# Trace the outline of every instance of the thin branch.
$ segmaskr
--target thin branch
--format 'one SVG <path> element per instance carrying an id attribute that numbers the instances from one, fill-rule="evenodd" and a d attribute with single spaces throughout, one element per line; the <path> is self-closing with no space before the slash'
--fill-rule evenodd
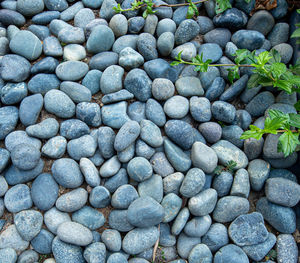
<path id="1" fill-rule="evenodd" d="M 156 253 L 159 243 L 159 236 L 154 246 L 152 260 L 154 262 L 156 257 Z M 158 225 L 158 231 L 160 231 L 160 225 Z"/>

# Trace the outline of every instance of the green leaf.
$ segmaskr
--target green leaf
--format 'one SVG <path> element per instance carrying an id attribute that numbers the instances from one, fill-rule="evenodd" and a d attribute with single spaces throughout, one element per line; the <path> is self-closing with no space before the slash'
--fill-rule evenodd
<path id="1" fill-rule="evenodd" d="M 180 64 L 180 62 L 178 61 L 174 61 L 169 64 L 172 66 L 176 66 Z"/>
<path id="2" fill-rule="evenodd" d="M 121 5 L 119 4 L 117 4 L 117 7 L 113 7 L 113 10 L 117 13 L 121 13 L 122 11 Z"/>
<path id="3" fill-rule="evenodd" d="M 265 65 L 272 57 L 268 51 L 265 51 L 261 53 L 257 56 L 256 55 L 257 64 L 261 66 Z M 254 63 L 253 66 L 257 67 L 256 63 L 255 65 Z"/>
<path id="4" fill-rule="evenodd" d="M 235 67 L 232 67 L 226 70 L 230 71 L 228 73 L 228 80 L 231 82 L 229 83 L 234 83 L 232 82 L 236 79 L 239 79 L 240 78 L 239 73 L 239 67 L 237 66 L 233 66 Z"/>
<path id="5" fill-rule="evenodd" d="M 295 104 L 294 105 L 295 109 L 298 111 L 300 111 L 300 100 Z"/>
<path id="6" fill-rule="evenodd" d="M 277 63 L 281 62 L 281 58 L 280 54 L 276 49 L 272 49 L 269 53 L 271 57 L 271 60 L 270 58 L 269 63 Z"/>
<path id="7" fill-rule="evenodd" d="M 292 93 L 293 83 L 292 83 L 288 80 L 278 80 L 273 83 L 273 86 L 279 88 L 281 90 L 283 90 L 290 94 Z"/>
<path id="8" fill-rule="evenodd" d="M 291 36 L 291 38 L 296 38 L 300 37 L 300 28 L 297 28 L 293 33 Z"/>
<path id="9" fill-rule="evenodd" d="M 241 136 L 240 139 L 246 139 L 253 138 L 257 140 L 261 139 L 264 133 L 264 130 L 257 127 L 253 125 L 251 125 L 249 126 L 250 130 L 245 131 Z"/>
<path id="10" fill-rule="evenodd" d="M 251 54 L 251 52 L 249 50 L 245 49 L 238 49 L 240 50 L 236 50 L 236 52 L 232 55 L 236 57 L 234 61 L 235 61 L 236 64 L 244 64 L 241 62 L 247 62 L 245 61 Z"/>
<path id="11" fill-rule="evenodd" d="M 297 13 L 300 14 L 300 9 L 297 9 Z"/>
<path id="12" fill-rule="evenodd" d="M 182 49 L 175 58 L 176 60 L 181 61 L 182 59 L 181 60 L 181 55 L 183 51 Z"/>
<path id="13" fill-rule="evenodd" d="M 257 73 L 255 73 L 251 75 L 249 79 L 247 84 L 247 88 L 254 88 L 259 86 L 260 84 L 261 76 Z"/>
<path id="14" fill-rule="evenodd" d="M 215 8 L 216 14 L 219 14 L 227 10 L 227 9 L 232 8 L 232 5 L 231 5 L 229 0 L 216 0 L 216 3 Z"/>
<path id="15" fill-rule="evenodd" d="M 144 11 L 142 15 L 143 18 L 146 19 L 148 14 L 147 9 L 145 10 Z"/>
<path id="16" fill-rule="evenodd" d="M 300 116 L 299 114 L 291 113 L 289 115 L 289 125 L 293 127 L 295 127 L 299 129 L 300 129 Z"/>
<path id="17" fill-rule="evenodd" d="M 300 75 L 300 59 L 298 59 L 295 65 L 291 66 L 293 65 L 290 65 L 289 70 L 293 73 L 299 75 Z"/>
<path id="18" fill-rule="evenodd" d="M 251 0 L 245 0 L 246 3 L 250 3 Z"/>
<path id="19" fill-rule="evenodd" d="M 279 137 L 278 144 L 278 151 L 284 153 L 284 157 L 286 157 L 295 152 L 297 145 L 299 145 L 300 144 L 299 137 L 299 133 L 294 133 L 290 130 L 285 132 Z"/>
<path id="20" fill-rule="evenodd" d="M 285 64 L 284 63 L 276 62 L 272 64 L 270 68 L 271 74 L 272 72 L 273 77 L 278 79 L 283 74 L 287 71 L 287 68 Z"/>
<path id="21" fill-rule="evenodd" d="M 188 8 L 187 14 L 186 18 L 188 19 L 193 18 L 193 17 L 195 14 L 195 12 L 192 6 L 189 5 Z"/>

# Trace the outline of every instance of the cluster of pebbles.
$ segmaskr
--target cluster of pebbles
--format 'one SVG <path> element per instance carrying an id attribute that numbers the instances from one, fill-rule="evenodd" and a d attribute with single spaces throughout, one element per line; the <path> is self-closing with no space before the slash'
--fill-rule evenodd
<path id="1" fill-rule="evenodd" d="M 287 113 L 297 113 L 293 105 L 297 100 L 297 94 L 288 95 L 271 87 L 247 89 L 247 83 L 252 72 L 249 68 L 240 70 L 241 78 L 229 84 L 227 67 L 210 67 L 206 73 L 195 72 L 192 65 L 170 66 L 170 62 L 182 51 L 182 58 L 189 62 L 197 53 L 215 63 L 232 64 L 234 51 L 243 48 L 259 52 L 276 49 L 286 65 L 297 58 L 297 46 L 288 44 L 290 33 L 288 6 L 285 0 L 277 0 L 277 7 L 270 11 L 262 10 L 250 15 L 256 0 L 247 3 L 243 0 L 231 1 L 234 7 L 219 15 L 215 15 L 215 2 L 211 0 L 197 4 L 201 15 L 193 19 L 186 19 L 187 7 L 154 7 L 155 13 L 143 19 L 141 9 L 117 14 L 113 9 L 119 2 L 124 9 L 131 7 L 132 0 L 67 0 L 6 0 L 1 2 L 0 21 L 0 263 L 85 263 L 141 263 L 154 262 L 191 263 L 240 263 L 259 262 L 298 263 L 298 250 L 296 240 L 300 219 L 300 187 L 296 180 L 300 170 L 298 154 L 294 153 L 287 157 L 277 151 L 278 135 L 268 135 L 258 141 L 254 139 L 241 140 L 240 136 L 252 123 L 262 128 L 269 109 L 277 109 Z M 297 16 L 292 14 L 291 25 L 297 21 Z M 183 1 L 166 0 L 169 5 Z M 154 0 L 155 5 L 166 4 L 160 0 Z M 233 170 L 227 169 L 227 165 L 234 162 Z"/>

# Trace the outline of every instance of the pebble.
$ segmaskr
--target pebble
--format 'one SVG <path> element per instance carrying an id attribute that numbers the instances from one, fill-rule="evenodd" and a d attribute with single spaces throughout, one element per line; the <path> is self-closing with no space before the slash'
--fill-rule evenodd
<path id="1" fill-rule="evenodd" d="M 251 187 L 254 191 L 260 191 L 263 187 L 266 180 L 268 179 L 270 170 L 270 164 L 263 160 L 259 159 L 255 159 L 250 162 L 248 166 L 248 170 Z"/>
<path id="2" fill-rule="evenodd" d="M 155 59 L 158 57 L 158 53 L 156 47 L 156 40 L 151 34 L 147 33 L 141 33 L 137 39 L 137 48 L 139 52 L 144 58 L 147 61 L 154 59 Z"/>
<path id="3" fill-rule="evenodd" d="M 286 262 L 289 263 L 296 263 L 298 259 L 298 253 L 297 245 L 295 241 L 293 236 L 288 234 L 281 234 L 277 236 L 276 250 L 277 254 L 277 261 L 280 263 Z"/>
<path id="4" fill-rule="evenodd" d="M 184 259 L 187 259 L 192 249 L 201 242 L 201 238 L 199 237 L 191 237 L 183 233 L 181 233 L 178 238 L 177 243 L 177 251 L 180 257 Z"/>
<path id="5" fill-rule="evenodd" d="M 265 10 L 261 10 L 257 12 L 249 19 L 247 26 L 247 29 L 250 30 L 255 30 L 261 33 L 266 36 L 272 29 L 275 23 L 274 17 L 267 11 Z"/>
<path id="6" fill-rule="evenodd" d="M 184 178 L 184 176 L 181 172 L 177 172 L 166 176 L 163 180 L 163 187 L 164 193 L 168 194 L 169 193 L 173 193 L 177 194 L 179 193 L 179 189 L 182 182 Z"/>
<path id="7" fill-rule="evenodd" d="M 15 225 L 13 224 L 11 224 L 1 233 L 0 238 L 0 246 L 2 249 L 11 248 L 15 250 L 17 252 L 21 252 L 25 250 L 28 247 L 29 243 L 28 241 L 23 240 L 19 233 L 18 232 Z"/>
<path id="8" fill-rule="evenodd" d="M 53 137 L 46 142 L 42 148 L 42 154 L 46 156 L 55 159 L 61 158 L 64 154 L 67 146 L 67 142 L 65 138 L 61 136 L 56 136 L 54 137 Z"/>
<path id="9" fill-rule="evenodd" d="M 0 176 L 0 195 L 1 197 L 4 196 L 8 189 L 8 185 L 4 177 L 2 176 Z"/>
<path id="10" fill-rule="evenodd" d="M 67 61 L 58 65 L 56 69 L 56 74 L 59 79 L 64 80 L 71 81 L 75 81 L 80 79 L 84 77 L 88 71 L 88 65 L 83 62 L 77 61 Z"/>
<path id="11" fill-rule="evenodd" d="M 136 190 L 132 185 L 126 184 L 117 188 L 113 195 L 112 194 L 111 204 L 114 208 L 121 209 L 127 209 L 133 201 L 137 199 L 139 196 Z"/>
<path id="12" fill-rule="evenodd" d="M 220 140 L 222 135 L 222 129 L 220 125 L 218 123 L 214 122 L 206 122 L 199 125 L 198 129 L 203 136 L 204 136 L 205 140 L 209 142 L 210 143 L 214 143 Z"/>
<path id="13" fill-rule="evenodd" d="M 103 242 L 106 246 L 106 247 L 109 251 L 116 252 L 120 251 L 121 247 L 121 242 L 122 242 L 120 233 L 118 231 L 110 229 L 105 229 L 101 236 L 102 243 Z"/>
<path id="14" fill-rule="evenodd" d="M 222 197 L 228 195 L 232 186 L 233 178 L 232 174 L 229 172 L 224 171 L 220 173 L 222 174 L 217 175 L 214 177 L 212 186 L 217 192 L 219 197 Z"/>
<path id="15" fill-rule="evenodd" d="M 192 249 L 189 255 L 188 259 L 190 263 L 194 263 L 199 262 L 199 260 L 207 261 L 208 262 L 212 262 L 213 256 L 209 248 L 204 244 L 198 244 Z"/>
<path id="16" fill-rule="evenodd" d="M 249 261 L 248 257 L 247 256 L 243 250 L 239 247 L 235 245 L 231 244 L 230 244 L 228 245 L 227 245 L 218 250 L 214 257 L 214 263 L 228 262 L 235 263 L 248 263 Z"/>
<path id="17" fill-rule="evenodd" d="M 240 30 L 238 31 L 232 35 L 232 42 L 237 45 L 238 48 L 243 49 L 248 49 L 251 51 L 252 51 L 261 47 L 263 43 L 265 38 L 264 35 L 259 32 L 255 30 Z"/>
<path id="18" fill-rule="evenodd" d="M 75 139 L 80 137 L 89 133 L 90 131 L 89 127 L 83 122 L 77 119 L 70 119 L 63 121 L 60 126 L 60 135 L 68 139 Z"/>
<path id="19" fill-rule="evenodd" d="M 220 121 L 222 121 L 230 124 L 233 123 L 236 114 L 236 110 L 233 105 L 223 101 L 216 101 L 212 104 L 211 109 L 211 111 L 214 118 Z"/>
<path id="20" fill-rule="evenodd" d="M 123 67 L 128 70 L 132 70 L 131 69 L 140 67 L 144 62 L 144 59 L 142 55 L 141 55 L 136 51 L 130 47 L 126 47 L 120 51 L 119 56 L 119 65 Z"/>
<path id="21" fill-rule="evenodd" d="M 35 236 L 37 236 L 40 231 L 42 227 L 43 221 L 43 217 L 41 213 L 37 211 L 33 210 L 27 210 L 17 213 L 14 217 L 14 223 L 18 232 L 23 239 L 27 241 L 31 241 Z"/>
<path id="22" fill-rule="evenodd" d="M 272 47 L 273 47 L 279 44 L 287 42 L 289 35 L 288 33 L 289 29 L 289 25 L 290 24 L 286 23 L 278 22 L 280 23 L 276 23 L 269 34 L 268 34 L 267 38 L 270 42 Z"/>
<path id="23" fill-rule="evenodd" d="M 93 188 L 92 192 L 91 192 L 89 197 L 89 201 L 92 206 L 96 208 L 103 208 L 109 205 L 111 200 L 110 201 L 111 197 L 109 192 L 105 187 L 101 186 L 96 186 L 98 187 Z"/>
<path id="24" fill-rule="evenodd" d="M 59 123 L 53 118 L 48 118 L 37 124 L 31 125 L 26 128 L 26 131 L 29 136 L 36 137 L 42 139 L 48 139 L 53 137 L 57 134 L 59 127 Z"/>
<path id="25" fill-rule="evenodd" d="M 197 22 L 191 19 L 185 19 L 187 20 L 183 20 L 179 25 L 175 33 L 175 41 L 177 45 L 183 44 L 191 40 L 197 36 L 200 30 L 200 28 Z"/>
<path id="26" fill-rule="evenodd" d="M 119 170 L 121 166 L 121 163 L 119 161 L 117 156 L 115 155 L 104 163 L 101 167 L 99 172 L 100 172 L 101 177 L 110 177 L 116 174 Z"/>
<path id="27" fill-rule="evenodd" d="M 78 61 L 83 60 L 86 56 L 86 52 L 83 46 L 82 46 L 78 44 L 70 44 L 65 46 L 63 52 L 63 56 L 64 60 L 73 61 Z"/>
<path id="28" fill-rule="evenodd" d="M 50 74 L 40 73 L 31 78 L 29 82 L 28 83 L 28 90 L 32 93 L 39 93 L 43 95 L 44 95 L 49 91 L 53 89 L 58 89 L 60 84 L 60 82 L 58 78 L 57 78 L 55 74 Z"/>
<path id="29" fill-rule="evenodd" d="M 225 196 L 218 200 L 217 204 L 213 212 L 213 219 L 216 221 L 221 223 L 230 222 L 240 215 L 245 214 L 249 211 L 249 201 L 245 198 L 234 196 Z"/>
<path id="30" fill-rule="evenodd" d="M 244 132 L 242 128 L 237 125 L 230 125 L 222 128 L 222 138 L 230 142 L 236 146 L 240 148 L 242 148 L 244 144 L 244 140 L 240 139 L 240 138 L 243 133 Z M 250 158 L 247 155 L 248 159 Z"/>
<path id="31" fill-rule="evenodd" d="M 94 242 L 85 248 L 83 255 L 86 261 L 89 262 L 93 262 L 96 260 L 99 262 L 105 262 L 106 252 L 106 248 L 104 244 L 100 242 Z"/>
<path id="32" fill-rule="evenodd" d="M 286 1 L 285 0 L 282 0 L 278 1 L 276 8 L 272 9 L 271 12 L 271 13 L 275 19 L 279 19 L 283 17 L 287 14 L 288 9 L 288 5 Z"/>
<path id="33" fill-rule="evenodd" d="M 57 67 L 59 63 L 58 60 L 52 57 L 46 57 L 35 63 L 31 68 L 31 72 L 32 74 L 45 73 L 53 73 L 55 72 L 55 68 Z"/>
<path id="34" fill-rule="evenodd" d="M 5 25 L 7 26 L 12 25 L 19 26 L 23 26 L 26 22 L 25 17 L 21 14 L 20 13 L 13 10 L 5 9 L 1 9 L 0 12 L 0 22 Z"/>
<path id="35" fill-rule="evenodd" d="M 104 215 L 100 212 L 95 209 L 94 209 L 89 206 L 85 206 L 83 207 L 72 214 L 72 220 L 90 229 L 91 230 L 95 230 L 99 228 L 104 225 L 105 221 Z"/>
<path id="36" fill-rule="evenodd" d="M 70 157 L 75 160 L 79 161 L 82 157 L 92 157 L 95 153 L 97 146 L 97 144 L 93 137 L 89 135 L 84 135 L 79 138 L 75 139 L 69 141 L 67 145 L 67 151 Z"/>
<path id="37" fill-rule="evenodd" d="M 212 221 L 211 217 L 208 215 L 201 217 L 194 217 L 192 220 L 188 221 L 184 228 L 184 233 L 191 237 L 201 237 L 207 232 L 211 225 Z"/>
<path id="38" fill-rule="evenodd" d="M 163 78 L 156 78 L 152 83 L 152 94 L 155 99 L 160 100 L 166 100 L 170 98 L 174 95 L 175 89 L 174 85 L 170 80 Z"/>
<path id="39" fill-rule="evenodd" d="M 38 253 L 33 250 L 27 250 L 23 252 L 22 252 L 19 257 L 18 260 L 20 263 L 24 263 L 32 261 L 32 262 L 36 262 L 39 258 L 39 257 Z"/>
<path id="40" fill-rule="evenodd" d="M 152 227 L 142 228 L 136 228 L 128 232 L 123 239 L 122 243 L 122 247 L 125 252 L 129 254 L 136 254 L 140 253 L 153 246 L 159 237 L 159 232 L 157 228 L 153 226 Z"/>
<path id="41" fill-rule="evenodd" d="M 56 235 L 58 226 L 64 222 L 71 221 L 71 219 L 68 213 L 65 213 L 60 211 L 55 207 L 54 207 L 44 213 L 44 222 L 47 227 L 52 233 Z M 38 237 L 39 236 L 35 237 L 38 238 Z"/>
<path id="42" fill-rule="evenodd" d="M 17 255 L 14 249 L 10 248 L 3 248 L 5 249 L 0 249 L 0 260 L 1 262 L 14 263 L 17 261 Z"/>
<path id="43" fill-rule="evenodd" d="M 158 126 L 161 127 L 166 123 L 166 116 L 163 108 L 160 103 L 153 99 L 148 99 L 145 106 L 145 114 L 147 119 L 151 121 Z"/>
<path id="44" fill-rule="evenodd" d="M 246 88 L 248 80 L 248 75 L 246 74 L 236 81 L 224 92 L 222 94 L 220 97 L 220 101 L 231 101 L 233 100 Z"/>
<path id="45" fill-rule="evenodd" d="M 261 197 L 258 201 L 256 205 L 256 211 L 260 212 L 263 216 L 265 220 L 279 232 L 289 234 L 294 232 L 296 227 L 296 219 L 295 212 L 291 208 L 282 206 L 269 202 L 266 197 Z"/>
<path id="46" fill-rule="evenodd" d="M 78 246 L 66 243 L 62 241 L 57 237 L 55 237 L 52 244 L 52 252 L 54 256 L 55 260 L 55 262 L 72 262 L 84 263 L 83 253 L 82 252 L 82 248 Z"/>
<path id="47" fill-rule="evenodd" d="M 247 104 L 245 109 L 252 115 L 250 116 L 257 117 L 262 116 L 266 110 L 267 109 L 275 102 L 275 98 L 273 94 L 272 93 L 268 91 L 263 91 L 265 92 L 262 92 L 253 97 L 248 104 Z"/>
<path id="48" fill-rule="evenodd" d="M 170 55 L 173 49 L 175 41 L 175 37 L 173 33 L 169 32 L 165 32 L 161 34 L 157 40 L 157 48 L 159 52 L 162 56 L 166 56 Z"/>
<path id="49" fill-rule="evenodd" d="M 164 105 L 164 111 L 170 118 L 174 118 L 177 119 L 182 118 L 188 113 L 189 107 L 189 101 L 184 97 L 177 95 L 176 95 L 167 100 Z"/>
<path id="50" fill-rule="evenodd" d="M 187 173 L 181 185 L 180 190 L 181 195 L 182 195 L 185 197 L 192 197 L 198 194 L 202 189 L 204 185 L 205 181 L 205 175 L 203 171 L 201 169 L 197 168 L 191 168 Z"/>
<path id="51" fill-rule="evenodd" d="M 218 44 L 221 48 L 225 48 L 226 43 L 230 41 L 231 37 L 231 32 L 226 28 L 215 28 L 204 35 L 204 39 L 206 43 L 213 43 Z"/>
<path id="52" fill-rule="evenodd" d="M 27 185 L 23 184 L 17 184 L 9 189 L 6 193 L 4 197 L 4 203 L 6 208 L 9 212 L 16 213 L 26 209 L 28 209 L 32 207 L 32 201 L 30 189 Z"/>
<path id="53" fill-rule="evenodd" d="M 47 173 L 42 173 L 44 174 L 41 174 L 33 181 L 31 189 L 31 194 L 32 200 L 35 206 L 44 211 L 46 211 L 50 209 L 55 203 L 58 197 L 58 194 L 59 188 L 57 184 L 51 175 Z"/>
<path id="54" fill-rule="evenodd" d="M 45 25 L 49 24 L 52 20 L 57 19 L 59 18 L 60 14 L 60 12 L 58 11 L 45 11 L 43 12 L 39 12 L 35 15 L 32 18 L 32 22 L 35 24 Z"/>
<path id="55" fill-rule="evenodd" d="M 247 15 L 240 10 L 236 8 L 231 8 L 229 9 L 228 9 L 224 12 L 214 17 L 213 22 L 217 27 L 225 27 L 230 29 L 231 30 L 237 30 L 243 28 L 247 23 Z"/>
<path id="56" fill-rule="evenodd" d="M 83 207 L 86 203 L 87 201 L 88 195 L 87 191 L 82 188 L 78 188 L 62 195 L 57 199 L 56 204 L 57 209 L 64 212 L 73 212 L 78 210 Z"/>
<path id="57" fill-rule="evenodd" d="M 228 232 L 227 234 L 227 229 L 223 224 L 217 223 L 213 223 L 206 234 L 202 237 L 202 243 L 208 246 L 211 251 L 211 252 L 215 252 L 221 248 L 229 243 Z"/>
<path id="58" fill-rule="evenodd" d="M 164 211 L 163 222 L 166 223 L 170 222 L 176 217 L 179 212 L 182 205 L 182 200 L 180 197 L 173 193 L 168 193 L 170 194 L 165 195 L 161 203 L 162 206 Z"/>
<path id="59" fill-rule="evenodd" d="M 142 120 L 140 123 L 140 128 L 141 126 L 140 133 L 140 137 L 144 142 L 153 147 L 160 147 L 163 143 L 163 139 L 159 127 L 157 126 L 152 122 L 148 120 Z"/>
<path id="60" fill-rule="evenodd" d="M 151 165 L 148 160 L 142 157 L 135 157 L 128 163 L 127 170 L 129 177 L 138 182 L 140 182 L 144 181 L 152 176 L 153 170 L 152 166 Z"/>

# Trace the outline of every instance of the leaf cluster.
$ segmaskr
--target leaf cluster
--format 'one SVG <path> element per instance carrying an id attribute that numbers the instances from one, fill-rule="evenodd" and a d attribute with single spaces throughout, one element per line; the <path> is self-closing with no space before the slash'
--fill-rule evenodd
<path id="1" fill-rule="evenodd" d="M 300 23 L 295 24 L 296 28 L 297 27 L 296 29 L 291 36 L 291 38 L 295 38 L 300 38 Z M 298 39 L 297 42 L 297 44 L 300 44 L 300 40 Z M 300 15 L 300 9 L 297 9 L 297 11 Z"/>
<path id="2" fill-rule="evenodd" d="M 246 131 L 242 134 L 241 139 L 245 139 L 254 138 L 258 140 L 261 139 L 264 134 L 275 134 L 282 133 L 279 138 L 278 145 L 278 152 L 283 152 L 285 157 L 286 157 L 297 150 L 297 146 L 300 145 L 299 137 L 300 131 L 296 129 L 300 129 L 300 115 L 294 113 L 286 114 L 278 110 L 273 109 L 268 111 L 268 116 L 265 121 L 264 129 L 261 129 L 253 125 L 250 125 L 250 130 Z M 291 127 L 296 128 L 295 130 L 291 130 Z"/>
<path id="3" fill-rule="evenodd" d="M 191 1 L 193 0 L 187 0 L 187 1 L 189 4 L 186 18 L 188 18 L 189 19 L 199 15 L 199 12 L 197 6 Z"/>
<path id="4" fill-rule="evenodd" d="M 224 166 L 218 165 L 214 171 L 214 174 L 219 175 L 223 172 L 227 172 L 232 173 L 237 164 L 235 161 L 231 160 L 226 163 L 226 166 Z"/>

